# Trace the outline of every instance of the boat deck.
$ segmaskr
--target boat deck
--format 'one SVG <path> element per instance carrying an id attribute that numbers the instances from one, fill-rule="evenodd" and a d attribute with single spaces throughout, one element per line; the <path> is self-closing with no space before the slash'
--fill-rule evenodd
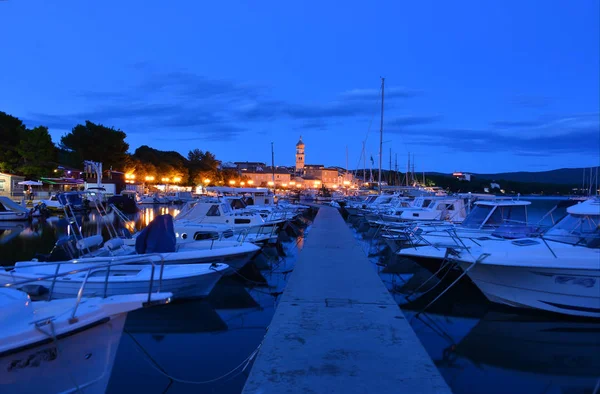
<path id="1" fill-rule="evenodd" d="M 337 209 L 322 205 L 317 215 L 277 309 L 243 391 L 247 394 L 293 393 L 451 393 L 449 388 L 396 303 L 382 282 Z"/>

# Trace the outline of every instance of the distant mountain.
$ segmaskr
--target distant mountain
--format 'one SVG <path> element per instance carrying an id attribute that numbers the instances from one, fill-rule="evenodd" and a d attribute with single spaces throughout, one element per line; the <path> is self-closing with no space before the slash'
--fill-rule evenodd
<path id="1" fill-rule="evenodd" d="M 555 170 L 538 172 L 514 172 L 491 174 L 473 174 L 480 179 L 486 179 L 500 181 L 502 180 L 529 183 L 535 182 L 536 183 L 574 185 L 582 185 L 584 173 L 584 168 L 564 168 Z M 590 173 L 590 168 L 585 168 L 585 183 L 589 185 Z M 596 168 L 594 168 L 592 176 L 594 184 L 596 181 Z"/>

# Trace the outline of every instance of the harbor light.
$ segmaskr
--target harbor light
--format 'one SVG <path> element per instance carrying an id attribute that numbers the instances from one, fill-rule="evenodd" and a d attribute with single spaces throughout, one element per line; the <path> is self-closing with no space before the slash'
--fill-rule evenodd
<path id="1" fill-rule="evenodd" d="M 231 185 L 235 185 L 236 181 L 234 180 L 230 180 L 229 183 Z"/>
<path id="2" fill-rule="evenodd" d="M 155 177 L 153 176 L 146 176 L 145 179 L 145 181 L 154 181 L 155 179 Z"/>
<path id="3" fill-rule="evenodd" d="M 267 185 L 268 183 L 268 186 L 274 186 L 274 182 L 272 181 L 268 181 Z"/>
<path id="4" fill-rule="evenodd" d="M 181 180 L 181 177 L 174 177 L 173 179 L 173 183 L 174 182 L 176 183 L 181 182 L 182 178 Z"/>
<path id="5" fill-rule="evenodd" d="M 240 181 L 240 186 L 244 186 L 245 184 L 246 183 L 242 181 L 241 183 Z"/>
<path id="6" fill-rule="evenodd" d="M 249 180 L 247 181 L 248 185 L 253 185 L 254 183 L 254 181 L 253 180 Z"/>
<path id="7" fill-rule="evenodd" d="M 171 180 L 167 177 L 164 177 L 160 180 L 163 182 L 168 182 Z"/>
<path id="8" fill-rule="evenodd" d="M 136 178 L 135 174 L 125 174 L 125 179 L 130 180 L 134 180 Z"/>

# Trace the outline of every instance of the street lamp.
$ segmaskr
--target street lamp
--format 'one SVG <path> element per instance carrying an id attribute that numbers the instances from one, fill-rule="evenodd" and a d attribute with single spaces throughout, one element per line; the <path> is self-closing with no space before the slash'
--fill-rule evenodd
<path id="1" fill-rule="evenodd" d="M 242 186 L 242 188 L 245 184 L 245 183 L 243 180 L 241 183 L 240 181 L 240 186 Z"/>
<path id="2" fill-rule="evenodd" d="M 249 180 L 247 181 L 248 185 L 253 185 L 254 183 L 254 181 L 253 180 Z"/>
<path id="3" fill-rule="evenodd" d="M 181 182 L 181 177 L 174 177 L 173 180 L 173 182 L 177 183 Z"/>
<path id="4" fill-rule="evenodd" d="M 210 179 L 207 178 L 203 180 L 203 183 L 207 185 L 210 183 Z"/>
<path id="5" fill-rule="evenodd" d="M 148 182 L 156 180 L 155 179 L 155 177 L 153 176 L 146 176 L 145 179 L 145 181 L 149 181 Z"/>
<path id="6" fill-rule="evenodd" d="M 234 184 L 235 186 L 236 181 L 235 180 L 231 180 L 230 179 L 229 184 L 233 186 Z"/>
<path id="7" fill-rule="evenodd" d="M 268 186 L 274 186 L 274 182 L 272 181 L 268 181 L 267 185 L 268 183 Z"/>

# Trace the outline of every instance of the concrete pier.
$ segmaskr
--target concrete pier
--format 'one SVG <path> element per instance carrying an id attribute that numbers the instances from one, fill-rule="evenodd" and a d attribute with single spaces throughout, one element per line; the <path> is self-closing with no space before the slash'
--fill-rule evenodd
<path id="1" fill-rule="evenodd" d="M 336 208 L 321 207 L 317 215 L 277 309 L 262 346 L 253 366 L 243 392 L 249 394 L 314 393 L 446 393 L 451 392 L 398 306 L 384 285 Z"/>

